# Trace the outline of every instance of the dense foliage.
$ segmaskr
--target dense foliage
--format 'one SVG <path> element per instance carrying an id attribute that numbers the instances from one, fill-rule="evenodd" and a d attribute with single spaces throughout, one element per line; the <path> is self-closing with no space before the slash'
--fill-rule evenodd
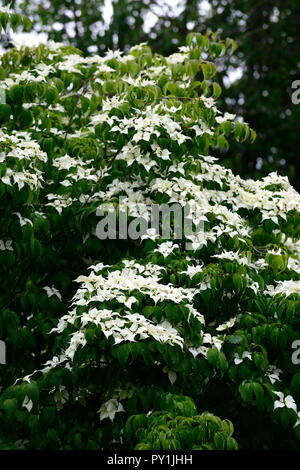
<path id="1" fill-rule="evenodd" d="M 187 36 L 186 46 L 168 57 L 155 54 L 144 44 L 133 47 L 128 55 L 109 50 L 105 55 L 86 57 L 77 49 L 53 42 L 35 47 L 13 48 L 1 56 L 1 86 L 7 102 L 0 104 L 1 284 L 0 336 L 7 346 L 7 365 L 1 365 L 0 436 L 1 448 L 50 449 L 244 449 L 299 448 L 300 375 L 296 360 L 292 360 L 293 344 L 298 338 L 300 303 L 300 244 L 299 239 L 300 197 L 285 178 L 274 172 L 259 181 L 245 180 L 218 164 L 213 154 L 235 140 L 250 145 L 256 133 L 232 114 L 219 112 L 216 103 L 222 88 L 212 80 L 216 73 L 214 59 L 235 49 L 230 39 L 220 41 L 212 34 L 197 34 Z M 137 239 L 98 239 L 96 229 L 101 218 L 97 209 L 109 203 L 128 212 L 128 220 L 149 221 L 151 204 L 176 203 L 183 207 L 189 206 L 194 224 L 204 225 L 202 231 L 184 234 L 183 239 L 165 239 L 150 228 Z M 12 15 L 2 10 L 1 18 L 12 21 Z"/>
<path id="2" fill-rule="evenodd" d="M 300 50 L 298 46 L 300 38 L 300 3 L 296 0 L 252 0 L 248 1 L 238 0 L 209 0 L 213 7 L 211 18 L 203 23 L 214 30 L 220 29 L 221 35 L 230 35 L 238 44 L 237 54 L 224 62 L 224 70 L 241 68 L 241 78 L 230 85 L 221 108 L 240 115 L 257 131 L 257 138 L 253 146 L 242 146 L 238 144 L 232 147 L 235 156 L 224 155 L 226 164 L 243 176 L 259 177 L 273 171 L 278 171 L 288 176 L 296 189 L 300 191 L 300 169 L 297 151 L 299 140 L 300 106 L 292 100 L 293 84 L 299 77 Z"/>
<path id="3" fill-rule="evenodd" d="M 108 48 L 115 48 L 127 52 L 129 47 L 146 40 L 153 51 L 165 55 L 176 52 L 178 46 L 183 45 L 186 35 L 192 30 L 203 34 L 206 30 L 219 31 L 222 37 L 230 36 L 238 43 L 237 53 L 231 56 L 225 56 L 219 67 L 219 82 L 223 79 L 226 89 L 219 103 L 219 109 L 243 116 L 245 121 L 259 133 L 253 146 L 244 146 L 234 142 L 231 154 L 223 152 L 219 155 L 225 165 L 242 176 L 256 178 L 275 171 L 288 176 L 296 189 L 300 189 L 300 170 L 297 152 L 299 141 L 300 106 L 292 102 L 293 84 L 299 77 L 300 52 L 298 46 L 300 38 L 299 32 L 300 4 L 298 0 L 207 0 L 161 1 L 150 0 L 113 0 L 111 17 L 108 23 L 107 7 L 109 3 L 102 0 L 60 0 L 56 1 L 14 0 L 14 5 L 34 19 L 34 30 L 47 32 L 51 40 L 67 42 L 85 51 L 101 53 Z M 228 84 L 229 72 L 238 72 L 239 79 Z"/>

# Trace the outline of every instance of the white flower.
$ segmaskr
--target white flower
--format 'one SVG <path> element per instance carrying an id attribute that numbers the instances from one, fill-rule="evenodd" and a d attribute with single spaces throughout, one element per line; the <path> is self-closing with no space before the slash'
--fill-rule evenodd
<path id="1" fill-rule="evenodd" d="M 46 286 L 41 289 L 44 289 L 46 292 L 48 297 L 50 297 L 54 295 L 55 295 L 60 299 L 58 300 L 62 300 L 61 294 L 59 292 L 54 286 L 50 287 L 48 286 Z"/>
<path id="2" fill-rule="evenodd" d="M 3 251 L 13 251 L 13 247 L 11 246 L 12 244 L 12 240 L 5 240 L 7 241 L 0 240 L 0 250 Z"/>
<path id="3" fill-rule="evenodd" d="M 191 127 L 193 128 L 196 134 L 196 136 L 199 136 L 205 134 L 214 135 L 214 132 L 210 129 L 207 126 L 204 122 L 200 122 L 200 128 L 198 124 L 197 124 Z"/>
<path id="4" fill-rule="evenodd" d="M 142 42 L 140 43 L 135 45 L 131 47 L 130 51 L 141 50 L 142 50 L 145 45 L 146 47 L 148 43 L 146 42 Z"/>
<path id="5" fill-rule="evenodd" d="M 20 223 L 21 227 L 27 224 L 31 224 L 29 225 L 33 226 L 33 222 L 30 219 L 22 217 L 20 213 L 18 211 L 17 213 L 13 213 L 13 214 L 18 216 Z"/>
<path id="6" fill-rule="evenodd" d="M 208 353 L 209 348 L 205 346 L 201 346 L 198 348 L 189 348 L 189 352 L 194 356 L 192 357 L 196 357 L 200 354 L 202 354 L 205 358 L 207 355 L 207 351 Z"/>
<path id="7" fill-rule="evenodd" d="M 67 170 L 71 168 L 71 167 L 75 167 L 77 166 L 79 162 L 75 159 L 66 154 L 66 155 L 57 158 L 53 160 L 53 166 L 54 166 L 62 170 Z"/>
<path id="8" fill-rule="evenodd" d="M 225 112 L 224 117 L 219 116 L 217 117 L 216 118 L 216 122 L 220 124 L 225 121 L 230 120 L 231 120 L 235 119 L 236 115 L 235 114 L 231 114 L 227 112 Z"/>
<path id="9" fill-rule="evenodd" d="M 226 329 L 231 328 L 236 322 L 237 318 L 235 317 L 233 317 L 233 318 L 226 322 L 220 325 L 215 329 L 218 331 L 222 331 Z"/>
<path id="10" fill-rule="evenodd" d="M 180 247 L 176 244 L 174 244 L 170 241 L 168 241 L 161 244 L 160 244 L 158 248 L 154 250 L 154 252 L 158 252 L 162 254 L 164 258 L 165 258 L 170 255 L 173 251 L 175 249 Z"/>
<path id="11" fill-rule="evenodd" d="M 13 14 L 14 12 L 13 10 L 8 7 L 10 6 L 1 6 L 0 9 L 0 13 L 5 14 L 5 13 L 8 14 Z"/>
<path id="12" fill-rule="evenodd" d="M 28 411 L 30 413 L 33 406 L 33 404 L 32 399 L 31 401 L 27 395 L 26 395 L 23 402 L 22 406 L 25 407 Z"/>
<path id="13" fill-rule="evenodd" d="M 185 274 L 192 278 L 197 274 L 201 272 L 203 272 L 203 264 L 195 266 L 193 266 L 189 264 L 186 271 L 181 271 L 181 274 Z"/>
<path id="14" fill-rule="evenodd" d="M 213 256 L 214 257 L 221 259 L 227 259 L 232 261 L 236 261 L 240 264 L 245 265 L 249 265 L 249 259 L 248 261 L 247 257 L 244 257 L 238 252 L 229 251 L 225 251 L 221 253 Z"/>
<path id="15" fill-rule="evenodd" d="M 192 305 L 187 304 L 186 306 L 189 310 L 190 312 L 188 318 L 188 320 L 189 322 L 190 318 L 191 315 L 198 319 L 204 326 L 205 324 L 205 320 L 204 316 L 197 311 Z"/>
<path id="16" fill-rule="evenodd" d="M 279 293 L 285 294 L 287 296 L 288 296 L 292 294 L 300 294 L 300 281 L 287 280 L 285 281 L 277 281 L 277 286 L 270 285 L 266 286 L 266 290 L 264 292 L 265 296 L 266 295 L 274 296 Z"/>
<path id="17" fill-rule="evenodd" d="M 283 392 L 273 391 L 274 395 L 275 393 L 279 398 L 279 400 L 275 400 L 274 405 L 274 410 L 277 408 L 281 408 L 285 407 L 293 409 L 297 414 L 297 407 L 295 402 L 292 396 L 291 395 L 287 395 L 285 398 Z"/>
<path id="18" fill-rule="evenodd" d="M 282 372 L 282 370 L 277 368 L 276 366 L 270 364 L 269 369 L 266 374 L 272 384 L 276 383 L 274 382 L 280 380 L 280 377 L 279 377 Z"/>
<path id="19" fill-rule="evenodd" d="M 221 339 L 217 336 L 212 336 L 208 333 L 205 333 L 203 336 L 203 343 L 207 343 L 210 344 L 216 348 L 220 351 L 222 346 L 223 340 Z"/>
<path id="20" fill-rule="evenodd" d="M 139 301 L 135 298 L 136 297 L 131 296 L 126 300 L 125 299 L 124 304 L 127 308 L 131 309 L 132 305 L 133 304 Z"/>
<path id="21" fill-rule="evenodd" d="M 238 353 L 235 353 L 234 358 L 234 362 L 237 366 L 238 365 L 243 362 L 243 360 L 247 358 L 251 360 L 252 360 L 252 357 L 250 352 L 246 351 L 244 351 L 241 358 L 240 357 Z"/>
<path id="22" fill-rule="evenodd" d="M 112 421 L 113 421 L 116 413 L 119 412 L 123 412 L 125 411 L 121 403 L 119 402 L 115 399 L 110 399 L 102 405 L 100 409 L 99 408 L 98 413 L 100 413 L 100 421 L 106 418 L 108 418 Z"/>

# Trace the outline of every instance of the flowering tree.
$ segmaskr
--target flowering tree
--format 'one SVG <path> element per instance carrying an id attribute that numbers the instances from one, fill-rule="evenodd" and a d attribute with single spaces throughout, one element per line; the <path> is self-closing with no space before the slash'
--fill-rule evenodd
<path id="1" fill-rule="evenodd" d="M 236 47 L 230 39 L 223 41 L 212 35 L 189 34 L 186 45 L 169 57 L 154 55 L 145 43 L 132 48 L 128 56 L 112 50 L 102 56 L 84 57 L 80 51 L 60 43 L 14 48 L 2 55 L 0 71 L 3 101 L 0 105 L 1 283 L 0 337 L 6 344 L 6 365 L 1 365 L 0 438 L 2 448 L 51 449 L 184 449 L 299 448 L 300 429 L 297 408 L 300 404 L 300 379 L 297 354 L 292 348 L 298 340 L 300 278 L 299 197 L 286 178 L 273 173 L 259 181 L 244 180 L 216 162 L 212 154 L 216 147 L 228 149 L 230 138 L 240 142 L 255 139 L 255 132 L 233 115 L 220 113 L 215 105 L 222 88 L 212 80 L 217 70 L 213 60 Z M 148 227 L 134 238 L 98 237 L 97 226 L 104 216 L 98 211 L 109 203 L 120 219 L 122 208 L 131 223 L 149 221 L 151 205 L 175 204 L 183 209 L 188 206 L 193 228 L 201 226 L 201 230 L 184 231 L 181 237 L 164 238 L 158 231 Z M 8 9 L 1 14 L 1 24 L 12 21 L 13 15 Z M 171 234 L 176 235 L 174 219 L 170 220 Z"/>

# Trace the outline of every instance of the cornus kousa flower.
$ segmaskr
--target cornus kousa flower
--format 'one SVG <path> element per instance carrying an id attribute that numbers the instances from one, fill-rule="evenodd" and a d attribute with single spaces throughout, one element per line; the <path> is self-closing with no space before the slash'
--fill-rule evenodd
<path id="1" fill-rule="evenodd" d="M 283 396 L 285 395 L 281 392 L 275 391 L 273 393 L 277 395 L 279 398 L 279 400 L 275 400 L 274 405 L 274 410 L 277 408 L 281 408 L 285 407 L 293 409 L 297 414 L 297 406 L 292 396 L 291 395 Z"/>
<path id="2" fill-rule="evenodd" d="M 243 351 L 241 358 L 240 355 L 237 353 L 235 353 L 234 358 L 234 363 L 237 365 L 241 364 L 246 358 L 252 360 L 252 356 L 250 352 L 248 351 Z"/>
<path id="3" fill-rule="evenodd" d="M 275 381 L 280 381 L 280 374 L 281 374 L 284 372 L 280 369 L 276 368 L 276 366 L 272 365 L 270 365 L 266 375 L 267 375 L 271 383 L 274 384 Z"/>
<path id="4" fill-rule="evenodd" d="M 154 252 L 158 252 L 162 254 L 164 257 L 165 258 L 172 253 L 174 249 L 178 248 L 180 247 L 176 244 L 173 244 L 173 243 L 169 241 L 170 242 L 165 242 L 160 245 L 159 248 L 155 249 Z"/>
<path id="5" fill-rule="evenodd" d="M 297 391 L 299 379 L 291 356 L 299 327 L 300 263 L 299 219 L 300 197 L 286 178 L 274 172 L 258 180 L 244 179 L 218 161 L 216 147 L 226 150 L 234 139 L 250 146 L 256 134 L 246 123 L 218 110 L 219 93 L 214 60 L 235 48 L 233 41 L 210 34 L 191 33 L 183 47 L 167 58 L 153 52 L 145 42 L 126 52 L 110 51 L 88 57 L 70 45 L 52 42 L 28 48 L 18 44 L 2 54 L 0 72 L 5 99 L 0 104 L 0 169 L 1 223 L 0 256 L 2 277 L 0 333 L 6 340 L 0 342 L 0 363 L 6 360 L 0 397 L 0 442 L 7 449 L 21 441 L 24 448 L 51 449 L 237 449 L 234 427 L 241 442 L 266 448 L 279 446 L 269 435 L 281 425 L 285 426 L 280 445 L 297 447 L 299 430 L 276 415 L 268 403 L 268 392 L 275 392 L 274 408 L 299 408 Z M 0 25 L 10 21 L 12 12 L 2 10 Z M 246 427 L 239 424 L 248 411 L 254 416 Z M 214 415 L 222 395 L 222 419 Z M 279 382 L 286 395 L 274 390 Z M 264 428 L 270 431 L 266 439 Z"/>

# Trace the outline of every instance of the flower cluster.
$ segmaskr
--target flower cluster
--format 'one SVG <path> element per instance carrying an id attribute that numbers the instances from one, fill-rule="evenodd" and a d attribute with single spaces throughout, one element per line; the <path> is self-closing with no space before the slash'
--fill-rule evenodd
<path id="1" fill-rule="evenodd" d="M 233 43 L 218 41 L 215 36 L 190 35 L 186 46 L 169 57 L 155 56 L 146 44 L 133 47 L 127 55 L 117 51 L 109 51 L 103 56 L 86 57 L 72 47 L 52 42 L 32 48 L 17 47 L 2 56 L 5 77 L 1 82 L 6 92 L 6 103 L 0 106 L 0 192 L 2 199 L 0 257 L 6 266 L 3 277 L 3 298 L 5 325 L 0 326 L 18 352 L 20 345 L 25 359 L 9 369 L 0 403 L 7 410 L 4 419 L 9 421 L 20 403 L 22 413 L 16 422 L 27 424 L 10 431 L 13 443 L 30 429 L 30 446 L 43 447 L 38 428 L 45 422 L 49 428 L 45 433 L 47 445 L 84 446 L 84 430 L 94 433 L 91 446 L 112 448 L 116 443 L 121 446 L 134 419 L 146 420 L 150 415 L 166 411 L 185 418 L 193 416 L 186 406 L 187 395 L 201 407 L 218 413 L 222 395 L 224 410 L 239 424 L 239 413 L 250 416 L 255 405 L 267 425 L 281 423 L 292 442 L 300 437 L 296 426 L 299 374 L 289 358 L 289 350 L 299 331 L 300 259 L 299 221 L 300 197 L 285 178 L 274 172 L 259 181 L 243 179 L 217 162 L 217 150 L 229 146 L 230 137 L 239 141 L 254 138 L 254 130 L 230 113 L 222 114 L 217 108 L 219 85 L 212 81 L 217 69 L 207 56 L 217 57 Z M 98 209 L 109 206 L 111 210 L 127 212 L 128 220 L 150 221 L 150 205 L 175 204 L 183 211 L 188 206 L 192 230 L 178 238 L 174 222 L 170 221 L 170 240 L 151 227 L 134 240 L 115 237 L 105 240 L 97 238 Z M 285 408 L 291 408 L 294 413 L 287 417 Z M 157 396 L 168 396 L 162 405 Z M 229 440 L 223 447 L 228 448 L 234 444 Z"/>

